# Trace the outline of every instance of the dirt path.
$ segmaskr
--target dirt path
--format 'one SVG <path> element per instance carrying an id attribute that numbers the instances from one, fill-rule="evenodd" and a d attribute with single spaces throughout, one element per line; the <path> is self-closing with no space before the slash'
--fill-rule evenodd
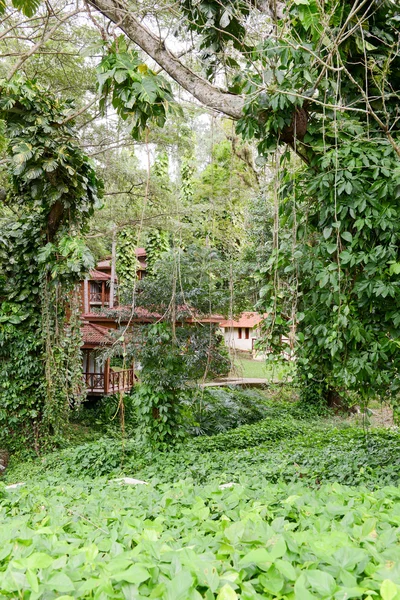
<path id="1" fill-rule="evenodd" d="M 396 426 L 393 419 L 393 409 L 389 406 L 385 404 L 380 405 L 382 406 L 375 407 L 371 409 L 371 414 L 366 416 L 371 427 L 383 427 L 388 428 Z M 349 418 L 351 422 L 361 426 L 364 418 L 362 414 L 357 414 Z"/>

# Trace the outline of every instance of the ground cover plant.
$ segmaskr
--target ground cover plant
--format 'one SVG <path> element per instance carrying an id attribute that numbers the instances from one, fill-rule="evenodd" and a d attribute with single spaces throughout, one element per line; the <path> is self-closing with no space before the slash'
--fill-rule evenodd
<path id="1" fill-rule="evenodd" d="M 160 598 L 168 600 L 215 599 L 222 600 L 276 598 L 298 599 L 327 598 L 379 598 L 395 600 L 400 594 L 400 549 L 398 538 L 400 523 L 400 491 L 398 487 L 386 487 L 373 492 L 365 488 L 353 489 L 334 484 L 315 490 L 301 484 L 273 485 L 260 476 L 245 484 L 223 489 L 216 483 L 204 486 L 182 482 L 172 485 L 124 486 L 104 480 L 70 483 L 53 486 L 33 485 L 10 490 L 1 489 L 0 512 L 0 593 L 2 598 L 97 598 Z"/>
<path id="2" fill-rule="evenodd" d="M 259 391 L 240 391 L 237 396 L 264 410 L 263 419 L 212 435 L 192 436 L 169 451 L 160 451 L 133 438 L 104 437 L 66 448 L 29 462 L 11 461 L 4 483 L 0 483 L 0 598 L 53 599 L 91 598 L 96 599 L 158 598 L 168 600 L 250 600 L 257 599 L 308 600 L 324 598 L 343 600 L 350 598 L 394 600 L 400 599 L 400 436 L 397 429 L 364 429 L 336 416 L 307 413 L 299 402 L 271 402 Z M 217 405 L 225 395 L 233 401 L 229 388 L 215 393 Z M 127 486 L 120 480 L 124 475 L 143 482 Z M 26 483 L 10 489 L 4 485 L 18 481 Z"/>
<path id="3" fill-rule="evenodd" d="M 76 478 L 128 475 L 164 483 L 173 483 L 180 479 L 190 479 L 198 483 L 226 480 L 237 482 L 259 475 L 273 482 L 284 481 L 288 483 L 302 481 L 314 486 L 336 481 L 348 485 L 367 485 L 372 488 L 383 485 L 396 484 L 400 481 L 400 437 L 396 429 L 365 428 L 352 425 L 345 420 L 330 416 L 324 417 L 304 412 L 300 403 L 271 403 L 258 393 L 252 390 L 251 394 L 264 401 L 265 414 L 262 420 L 209 436 L 190 437 L 174 450 L 162 452 L 144 445 L 133 438 L 104 437 L 45 455 L 37 460 L 20 462 L 11 460 L 6 479 L 11 482 L 50 477 L 55 482 Z"/>

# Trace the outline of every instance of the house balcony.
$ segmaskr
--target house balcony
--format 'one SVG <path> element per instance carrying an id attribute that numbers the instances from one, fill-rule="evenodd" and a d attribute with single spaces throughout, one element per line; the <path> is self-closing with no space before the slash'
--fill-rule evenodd
<path id="1" fill-rule="evenodd" d="M 117 371 L 94 372 L 84 372 L 83 375 L 88 395 L 96 396 L 105 395 L 111 395 L 120 392 L 129 392 L 135 384 L 137 378 L 136 377 L 133 368 Z"/>

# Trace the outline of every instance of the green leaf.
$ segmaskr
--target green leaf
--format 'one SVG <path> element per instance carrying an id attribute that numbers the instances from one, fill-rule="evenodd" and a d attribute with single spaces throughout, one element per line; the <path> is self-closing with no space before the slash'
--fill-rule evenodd
<path id="1" fill-rule="evenodd" d="M 264 566 L 270 563 L 270 556 L 268 552 L 265 548 L 260 548 L 252 550 L 248 553 L 241 559 L 239 564 L 244 565 L 254 564 L 258 566 L 262 565 Z"/>
<path id="2" fill-rule="evenodd" d="M 12 4 L 16 9 L 21 11 L 24 15 L 28 17 L 32 17 L 36 12 L 41 4 L 40 0 L 12 0 Z"/>
<path id="3" fill-rule="evenodd" d="M 400 590 L 400 586 L 398 586 L 392 581 L 388 579 L 387 579 L 382 582 L 382 583 L 380 587 L 380 593 L 383 600 L 393 600 L 396 596 L 397 594 Z"/>
<path id="4" fill-rule="evenodd" d="M 139 584 L 145 581 L 150 578 L 150 574 L 148 570 L 143 567 L 139 565 L 134 565 L 126 570 L 112 575 L 112 578 L 119 582 L 120 581 L 124 581 L 135 584 Z"/>
<path id="5" fill-rule="evenodd" d="M 27 568 L 30 569 L 37 569 L 46 568 L 52 564 L 54 560 L 52 557 L 45 553 L 41 552 L 35 552 L 29 556 L 26 560 Z"/>
<path id="6" fill-rule="evenodd" d="M 181 571 L 166 585 L 167 591 L 165 596 L 165 600 L 187 600 L 189 597 L 189 592 L 193 585 L 193 578 L 191 574 L 187 571 Z"/>
<path id="7" fill-rule="evenodd" d="M 329 254 L 333 254 L 337 249 L 337 244 L 335 243 L 331 243 L 326 245 L 326 248 Z"/>
<path id="8" fill-rule="evenodd" d="M 323 236 L 326 240 L 327 239 L 331 236 L 332 231 L 332 227 L 325 227 L 323 231 Z"/>
<path id="9" fill-rule="evenodd" d="M 278 559 L 274 562 L 275 566 L 281 574 L 285 576 L 287 579 L 291 581 L 295 581 L 297 576 L 296 571 L 292 564 L 289 561 L 285 560 Z"/>
<path id="10" fill-rule="evenodd" d="M 271 545 L 271 550 L 267 551 L 265 548 L 261 548 L 252 550 L 243 557 L 240 561 L 240 565 L 246 565 L 254 563 L 261 568 L 268 568 L 267 564 L 268 565 L 284 555 L 286 551 L 286 544 L 283 538 L 281 536 L 274 545 Z"/>
<path id="11" fill-rule="evenodd" d="M 75 587 L 71 579 L 64 573 L 58 572 L 52 574 L 46 582 L 46 586 L 53 591 L 58 592 L 65 592 L 74 591 Z"/>
<path id="12" fill-rule="evenodd" d="M 237 594 L 229 584 L 225 584 L 218 593 L 217 600 L 235 600 L 239 599 Z"/>
<path id="13" fill-rule="evenodd" d="M 389 271 L 390 275 L 396 275 L 400 274 L 400 264 L 399 262 L 395 262 L 395 263 L 390 264 Z"/>
<path id="14" fill-rule="evenodd" d="M 336 589 L 336 583 L 333 577 L 328 573 L 317 569 L 315 570 L 310 570 L 306 572 L 307 579 L 309 583 L 315 591 L 323 596 L 329 596 L 333 594 Z"/>
<path id="15" fill-rule="evenodd" d="M 342 233 L 341 232 L 341 237 L 345 240 L 349 242 L 352 242 L 353 238 L 352 234 L 350 232 L 346 231 Z"/>
<path id="16" fill-rule="evenodd" d="M 39 591 L 39 583 L 36 575 L 32 570 L 28 569 L 26 573 L 26 577 L 32 591 L 36 593 Z"/>

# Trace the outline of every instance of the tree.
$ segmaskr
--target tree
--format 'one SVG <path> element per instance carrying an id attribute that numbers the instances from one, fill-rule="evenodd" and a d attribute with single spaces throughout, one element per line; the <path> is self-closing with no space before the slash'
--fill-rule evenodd
<path id="1" fill-rule="evenodd" d="M 289 177 L 285 190 L 284 220 L 292 224 L 293 240 L 291 246 L 274 235 L 275 251 L 271 273 L 272 281 L 289 279 L 286 290 L 294 289 L 296 298 L 308 299 L 305 312 L 312 319 L 309 323 L 294 303 L 290 315 L 282 314 L 280 318 L 293 331 L 296 326 L 301 337 L 306 379 L 314 380 L 320 364 L 312 350 L 322 338 L 323 381 L 329 374 L 350 373 L 339 380 L 339 386 L 362 390 L 376 369 L 385 374 L 370 391 L 390 387 L 389 380 L 397 381 L 398 367 L 394 350 L 398 342 L 397 232 L 393 223 L 397 221 L 396 204 L 398 163 L 400 153 L 397 102 L 400 87 L 398 9 L 392 0 L 335 3 L 306 0 L 285 5 L 235 0 L 226 5 L 215 0 L 183 1 L 172 11 L 161 2 L 156 18 L 154 6 L 140 5 L 139 17 L 125 4 L 111 0 L 93 0 L 92 6 L 124 31 L 127 37 L 154 59 L 171 78 L 203 104 L 237 120 L 237 131 L 246 137 L 259 140 L 260 165 L 274 151 L 279 178 Z M 138 134 L 155 120 L 164 121 L 170 106 L 172 89 L 164 79 L 152 70 L 143 69 L 138 59 L 133 58 L 131 73 L 122 73 L 120 68 L 108 74 L 109 93 L 117 90 L 120 114 L 127 115 L 129 109 L 120 92 L 129 90 L 129 101 L 135 105 L 134 133 Z M 162 36 L 164 25 L 169 31 L 178 20 L 182 27 L 199 45 L 206 78 L 202 76 L 200 67 L 173 53 Z M 315 329 L 309 307 L 315 282 L 323 289 L 329 281 L 327 312 L 317 311 L 322 320 Z M 347 306 L 356 324 L 354 337 L 348 341 L 341 308 Z M 284 143 L 305 163 L 298 177 L 294 173 Z M 107 43 L 105 60 L 121 65 L 117 46 Z M 279 310 L 279 290 L 271 296 L 273 313 Z M 211 81 L 216 75 L 220 82 L 222 73 L 227 84 L 224 90 Z M 376 255 L 364 261 L 363 255 L 371 244 Z M 388 311 L 381 299 L 391 297 L 394 310 Z M 357 328 L 360 323 L 367 325 L 368 335 L 359 335 Z M 316 247 L 325 255 L 321 263 L 315 260 Z M 363 356 L 363 367 L 353 361 L 357 353 Z M 337 248 L 328 233 L 332 227 Z M 365 176 L 359 177 L 361 166 L 367 169 Z M 291 272 L 294 276 L 295 288 L 291 287 Z M 332 328 L 336 341 L 331 343 Z M 380 261 L 380 268 L 370 271 Z M 379 148 L 379 159 L 373 152 Z M 151 94 L 142 92 L 147 86 Z M 328 391 L 332 382 L 326 381 Z"/>
<path id="2" fill-rule="evenodd" d="M 11 211 L 2 224 L 0 235 L 0 270 L 4 277 L 0 295 L 0 409 L 1 437 L 11 449 L 25 444 L 38 450 L 49 434 L 61 434 L 68 419 L 69 407 L 79 400 L 82 392 L 80 349 L 81 342 L 78 317 L 78 300 L 75 289 L 76 284 L 93 264 L 92 257 L 82 238 L 88 219 L 101 194 L 102 187 L 88 159 L 79 147 L 73 122 L 70 118 L 72 106 L 57 99 L 34 83 L 16 80 L 8 84 L 2 81 L 0 91 L 0 116 L 4 120 L 7 145 L 8 188 L 5 202 Z"/>

